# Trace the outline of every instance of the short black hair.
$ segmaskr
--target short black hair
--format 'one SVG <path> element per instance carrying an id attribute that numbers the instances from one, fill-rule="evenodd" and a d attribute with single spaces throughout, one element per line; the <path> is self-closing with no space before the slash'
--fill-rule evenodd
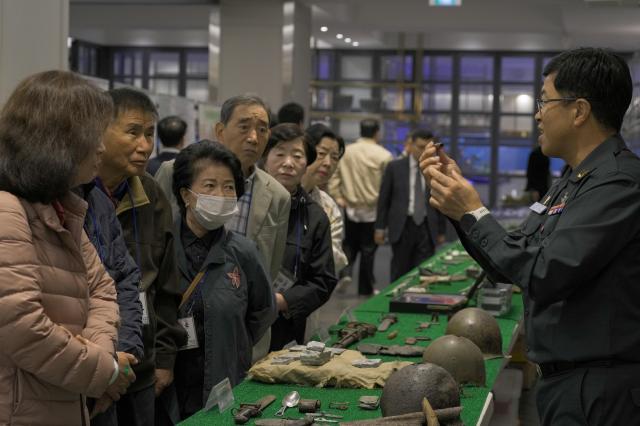
<path id="1" fill-rule="evenodd" d="M 545 67 L 543 73 L 544 77 L 555 74 L 554 84 L 556 89 L 562 96 L 584 98 L 590 102 L 594 117 L 605 127 L 620 132 L 624 116 L 632 99 L 633 85 L 629 68 L 624 58 L 607 49 L 595 48 L 579 48 L 564 52 L 554 57 Z"/>
<path id="2" fill-rule="evenodd" d="M 329 127 L 321 123 L 316 123 L 307 128 L 305 131 L 309 137 L 309 141 L 311 145 L 315 148 L 319 144 L 322 139 L 326 137 L 337 141 L 339 149 L 339 158 L 343 157 L 345 150 L 345 146 L 344 139 L 331 130 Z"/>
<path id="3" fill-rule="evenodd" d="M 252 94 L 244 94 L 231 97 L 224 102 L 221 108 L 220 117 L 220 122 L 226 126 L 229 122 L 231 118 L 236 107 L 242 105 L 257 105 L 262 107 L 269 117 L 269 108 L 267 104 L 259 96 Z"/>
<path id="4" fill-rule="evenodd" d="M 304 118 L 305 112 L 303 107 L 299 104 L 294 102 L 289 103 L 285 104 L 279 109 L 277 117 L 279 124 L 286 123 L 300 124 L 304 122 Z"/>
<path id="5" fill-rule="evenodd" d="M 263 154 L 263 159 L 266 159 L 271 150 L 280 143 L 294 140 L 298 138 L 302 138 L 306 158 L 307 162 L 307 166 L 313 163 L 316 158 L 316 151 L 314 146 L 310 143 L 308 135 L 300 129 L 298 125 L 291 123 L 282 123 L 272 128 L 271 133 Z"/>
<path id="6" fill-rule="evenodd" d="M 163 146 L 168 147 L 175 147 L 179 145 L 186 134 L 187 124 L 184 120 L 177 116 L 167 116 L 159 121 L 157 125 L 157 134 Z"/>
<path id="7" fill-rule="evenodd" d="M 364 138 L 373 138 L 380 129 L 380 125 L 378 120 L 372 119 L 365 119 L 360 122 L 360 136 Z"/>
<path id="8" fill-rule="evenodd" d="M 233 176 L 236 189 L 236 194 L 239 199 L 244 193 L 244 177 L 239 159 L 221 143 L 208 140 L 202 140 L 192 144 L 180 151 L 175 160 L 173 168 L 173 174 L 172 189 L 176 199 L 182 216 L 186 214 L 186 207 L 180 193 L 180 189 L 185 188 L 190 189 L 195 178 L 206 164 L 202 164 L 203 161 L 221 164 L 228 167 Z"/>
<path id="9" fill-rule="evenodd" d="M 107 91 L 111 97 L 114 105 L 114 118 L 118 118 L 123 112 L 134 110 L 153 115 L 157 120 L 158 114 L 156 107 L 151 99 L 144 93 L 138 90 L 127 88 L 118 88 Z"/>
<path id="10" fill-rule="evenodd" d="M 429 130 L 425 129 L 415 129 L 411 134 L 411 141 L 414 142 L 418 139 L 430 140 L 434 138 L 434 134 Z"/>

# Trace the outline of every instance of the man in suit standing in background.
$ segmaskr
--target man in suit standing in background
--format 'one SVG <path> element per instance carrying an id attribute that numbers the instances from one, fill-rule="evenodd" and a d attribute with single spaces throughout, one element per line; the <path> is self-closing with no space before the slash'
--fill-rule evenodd
<path id="1" fill-rule="evenodd" d="M 173 160 L 184 146 L 185 142 L 185 136 L 187 129 L 187 124 L 184 120 L 177 116 L 167 116 L 158 122 L 157 127 L 157 135 L 162 145 L 162 148 L 156 157 L 152 158 L 147 165 L 147 172 L 154 176 L 162 163 L 168 161 Z"/>
<path id="2" fill-rule="evenodd" d="M 388 227 L 388 239 L 392 247 L 391 280 L 394 281 L 434 254 L 436 245 L 444 242 L 446 223 L 444 215 L 431 208 L 428 203 L 429 193 L 418 165 L 419 158 L 426 146 L 434 137 L 430 131 L 420 129 L 413 132 L 407 144 L 408 156 L 389 162 L 383 177 L 378 200 L 374 239 L 377 245 L 382 245 L 385 241 L 385 231 Z"/>

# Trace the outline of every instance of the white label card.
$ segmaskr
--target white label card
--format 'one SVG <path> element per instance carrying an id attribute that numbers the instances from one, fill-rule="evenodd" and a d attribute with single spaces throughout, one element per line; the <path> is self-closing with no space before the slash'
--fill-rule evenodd
<path id="1" fill-rule="evenodd" d="M 186 344 L 179 348 L 178 350 L 185 350 L 198 348 L 199 346 L 195 324 L 193 316 L 183 318 L 179 318 L 178 323 L 184 328 L 187 333 L 188 338 Z"/>
<path id="2" fill-rule="evenodd" d="M 273 291 L 277 293 L 283 293 L 289 289 L 293 286 L 295 282 L 292 275 L 287 271 L 281 269 L 278 273 L 277 277 L 273 280 Z"/>
<path id="3" fill-rule="evenodd" d="M 139 299 L 141 303 L 143 312 L 142 313 L 142 321 L 143 325 L 148 325 L 150 324 L 149 320 L 149 316 L 147 304 L 146 294 L 144 291 L 140 292 L 139 293 Z"/>
<path id="4" fill-rule="evenodd" d="M 210 393 L 204 408 L 204 411 L 208 411 L 212 409 L 215 405 L 219 405 L 218 406 L 220 413 L 224 412 L 234 404 L 234 397 L 230 383 L 229 379 L 228 377 L 213 387 Z"/>
<path id="5" fill-rule="evenodd" d="M 529 207 L 530 209 L 538 214 L 542 214 L 546 211 L 547 207 L 545 205 L 538 202 L 535 202 Z"/>

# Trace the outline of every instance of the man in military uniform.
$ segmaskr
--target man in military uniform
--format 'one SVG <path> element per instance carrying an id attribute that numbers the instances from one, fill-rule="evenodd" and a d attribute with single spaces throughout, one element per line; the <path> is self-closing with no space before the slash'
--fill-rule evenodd
<path id="1" fill-rule="evenodd" d="M 525 318 L 529 359 L 539 364 L 541 376 L 537 400 L 542 423 L 546 425 L 623 424 L 640 424 L 640 159 L 628 150 L 619 132 L 632 96 L 632 80 L 625 60 L 604 49 L 582 48 L 563 53 L 552 59 L 544 70 L 545 79 L 535 116 L 540 131 L 539 142 L 545 155 L 564 159 L 569 168 L 541 199 L 532 205 L 530 215 L 519 229 L 507 233 L 483 205 L 478 195 L 453 160 L 430 143 L 421 158 L 421 168 L 431 188 L 430 203 L 451 219 L 465 247 L 494 280 L 514 282 L 522 287 L 525 304 Z"/>

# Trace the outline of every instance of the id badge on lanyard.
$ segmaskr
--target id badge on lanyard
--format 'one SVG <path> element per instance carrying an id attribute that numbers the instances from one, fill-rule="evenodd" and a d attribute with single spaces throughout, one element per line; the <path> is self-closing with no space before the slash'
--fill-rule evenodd
<path id="1" fill-rule="evenodd" d="M 186 344 L 178 348 L 179 351 L 198 348 L 199 346 L 198 339 L 193 316 L 187 317 L 178 319 L 178 323 L 182 326 L 187 333 L 187 340 Z"/>

